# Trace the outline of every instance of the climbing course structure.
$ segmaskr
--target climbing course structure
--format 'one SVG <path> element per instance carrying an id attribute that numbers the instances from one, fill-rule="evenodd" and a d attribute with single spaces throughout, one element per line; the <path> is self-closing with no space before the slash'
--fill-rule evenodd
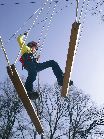
<path id="1" fill-rule="evenodd" d="M 75 21 L 72 25 L 71 33 L 70 38 L 68 51 L 66 63 L 65 71 L 64 75 L 63 84 L 61 92 L 61 96 L 64 97 L 66 97 L 68 93 L 69 89 L 69 85 L 71 77 L 72 70 L 75 56 L 77 49 L 79 41 L 79 37 L 81 37 L 81 33 L 79 36 L 80 30 L 81 25 L 80 20 L 83 10 L 85 4 L 85 0 L 83 2 L 80 15 L 78 20 L 78 10 L 79 2 L 80 1 L 76 0 L 76 17 Z M 86 10 L 84 14 L 84 18 L 83 21 L 85 20 L 86 12 L 87 12 L 87 8 L 86 7 Z M 87 6 L 88 7 L 89 0 L 87 2 Z M 83 25 L 82 28 L 83 30 Z"/>
<path id="2" fill-rule="evenodd" d="M 28 35 L 25 36 L 24 44 L 30 32 L 35 26 L 36 25 L 42 24 L 42 25 L 39 38 L 38 37 L 38 42 L 40 50 L 39 51 L 39 56 L 40 54 L 42 49 L 48 33 L 52 19 L 54 15 L 60 12 L 60 11 L 56 11 L 56 7 L 58 7 L 58 5 L 59 1 L 48 1 L 48 0 L 43 4 L 42 8 L 38 8 L 24 23 L 8 40 L 7 43 L 9 43 L 12 38 L 15 37 L 18 32 L 23 29 L 28 22 L 29 21 L 32 19 L 32 24 L 26 31 Z M 26 90 L 23 84 L 18 72 L 16 68 L 16 64 L 17 62 L 22 49 L 22 46 L 15 60 L 14 64 L 10 64 L 9 60 L 4 47 L 4 44 L 1 37 L 0 38 L 0 47 L 1 47 L 3 51 L 8 65 L 7 68 L 7 72 L 16 90 L 18 95 L 22 102 L 28 114 L 36 129 L 36 130 L 39 134 L 43 134 L 44 132 L 42 125 L 40 121 L 41 119 L 38 118 L 38 115 L 35 110 L 30 99 L 29 98 Z M 73 24 L 72 25 L 70 40 L 69 45 L 67 57 L 65 71 L 64 75 L 63 84 L 61 92 L 61 96 L 63 97 L 67 96 L 67 95 L 69 88 L 69 84 L 71 77 L 72 70 L 74 57 L 76 52 L 77 46 L 77 45 L 79 42 L 78 38 L 81 24 L 80 21 L 81 16 L 85 2 L 85 0 L 83 2 L 81 13 L 79 19 L 80 20 L 77 20 L 78 14 L 78 0 L 76 0 L 77 4 L 76 9 L 76 18 Z M 39 21 L 41 22 L 37 22 L 38 19 L 45 8 L 47 10 L 46 14 L 47 16 L 42 20 Z M 38 80 L 38 90 L 39 88 L 39 78 Z M 6 4 L 1 3 L 0 5 L 4 5 Z M 21 3 L 15 3 L 17 5 Z M 63 10 L 61 7 L 61 12 Z M 47 6 L 47 8 L 44 7 Z M 29 2 L 32 3 L 34 2 Z M 87 7 L 86 10 L 87 12 Z M 41 41 L 41 46 L 40 44 Z M 65 0 L 67 1 L 69 0 Z M 36 18 L 35 16 L 36 14 Z M 44 22 L 44 26 L 43 24 Z M 89 3 L 89 0 L 88 1 Z M 87 5 L 88 7 L 88 4 Z"/>
<path id="3" fill-rule="evenodd" d="M 69 89 L 69 84 L 68 86 L 70 79 L 71 71 L 72 67 L 73 57 L 74 57 L 77 45 L 76 46 L 78 36 L 78 32 L 80 24 L 81 23 L 74 22 L 72 25 L 72 27 L 70 39 L 68 52 L 67 57 L 65 70 L 63 82 L 62 90 L 61 94 L 64 98 L 66 96 Z"/>

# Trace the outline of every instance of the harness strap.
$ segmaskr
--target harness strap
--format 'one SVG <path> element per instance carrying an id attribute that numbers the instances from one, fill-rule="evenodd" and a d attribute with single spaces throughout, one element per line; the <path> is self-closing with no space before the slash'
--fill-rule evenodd
<path id="1" fill-rule="evenodd" d="M 36 60 L 33 56 L 33 54 L 29 53 L 30 54 L 26 53 L 22 55 L 19 60 L 22 64 L 22 71 L 25 66 L 24 64 L 25 62 L 26 61 L 36 61 Z"/>

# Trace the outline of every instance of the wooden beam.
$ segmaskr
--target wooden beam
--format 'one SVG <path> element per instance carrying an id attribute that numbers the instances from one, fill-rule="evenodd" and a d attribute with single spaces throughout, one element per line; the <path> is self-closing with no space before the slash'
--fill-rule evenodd
<path id="1" fill-rule="evenodd" d="M 22 102 L 27 112 L 30 117 L 31 120 L 36 128 L 36 131 L 40 134 L 42 134 L 44 132 L 38 117 L 32 104 L 32 103 L 27 94 L 27 92 L 22 82 L 16 69 L 14 65 L 10 65 L 12 66 L 7 66 L 7 71 L 10 78 L 18 94 L 18 95 Z"/>
<path id="2" fill-rule="evenodd" d="M 61 94 L 62 97 L 66 97 L 69 89 L 69 85 L 71 73 L 72 68 L 73 64 L 73 61 L 77 47 L 77 41 L 79 33 L 78 34 L 79 31 L 80 23 L 74 22 L 72 25 L 71 34 L 70 39 L 68 52 L 67 57 L 65 71 L 63 80 L 63 84 Z"/>

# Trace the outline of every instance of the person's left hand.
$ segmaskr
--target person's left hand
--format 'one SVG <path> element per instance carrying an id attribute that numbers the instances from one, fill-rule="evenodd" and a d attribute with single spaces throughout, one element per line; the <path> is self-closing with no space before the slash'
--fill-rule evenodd
<path id="1" fill-rule="evenodd" d="M 27 36 L 28 34 L 28 32 L 25 32 L 24 35 Z"/>

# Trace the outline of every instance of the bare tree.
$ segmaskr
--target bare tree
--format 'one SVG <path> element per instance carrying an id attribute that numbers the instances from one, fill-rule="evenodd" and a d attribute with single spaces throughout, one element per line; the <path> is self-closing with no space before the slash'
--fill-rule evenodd
<path id="1" fill-rule="evenodd" d="M 96 130 L 97 127 L 98 129 L 98 125 L 101 125 L 101 119 L 99 119 L 100 113 L 96 106 L 89 96 L 85 94 L 80 90 L 79 91 L 74 87 L 70 88 L 70 95 L 64 99 L 65 98 L 61 98 L 60 93 L 60 91 L 57 85 L 56 85 L 54 89 L 46 87 L 45 85 L 44 94 L 42 91 L 44 98 L 42 101 L 42 105 L 44 106 L 43 111 L 41 116 L 43 123 L 45 131 L 45 138 L 52 139 L 57 139 L 65 137 L 71 139 L 86 138 L 91 136 L 94 131 L 95 131 L 95 135 L 97 133 Z"/>
<path id="2" fill-rule="evenodd" d="M 0 83 L 0 93 L 1 91 L 0 100 L 1 103 L 0 108 L 0 116 L 1 114 L 0 119 L 0 134 L 1 138 L 6 139 L 7 139 L 11 136 L 12 132 L 12 129 L 14 125 L 17 113 L 20 111 L 20 100 L 16 98 L 16 92 L 14 88 L 12 86 L 9 79 L 7 77 L 7 80 L 2 83 Z"/>
<path id="3" fill-rule="evenodd" d="M 104 7 L 104 1 L 102 0 L 97 1 L 99 0 L 90 0 L 91 3 L 90 6 L 91 4 L 90 9 L 91 13 L 93 16 L 97 16 L 99 18 L 103 21 L 104 21 L 104 15 L 103 11 Z"/>
<path id="4" fill-rule="evenodd" d="M 97 109 L 97 106 L 92 101 L 89 96 L 85 94 L 80 90 L 79 90 L 74 86 L 73 85 L 70 89 L 69 94 L 66 98 L 62 98 L 61 95 L 60 90 L 57 84 L 54 84 L 54 87 L 48 85 L 44 85 L 40 86 L 40 88 L 39 92 L 40 96 L 38 100 L 32 102 L 39 116 L 39 118 L 43 126 L 44 130 L 44 135 L 41 135 L 41 139 L 59 139 L 63 138 L 74 139 L 85 139 L 89 138 L 94 135 L 95 136 L 100 136 L 101 133 L 103 133 L 103 129 L 100 133 L 100 126 L 103 126 L 104 122 L 103 117 L 103 111 Z M 0 138 L 4 139 L 15 138 L 20 138 L 20 137 L 24 139 L 28 138 L 32 139 L 36 139 L 38 134 L 36 132 L 34 127 L 21 102 L 18 98 L 15 90 L 9 79 L 8 78 L 5 82 L 0 84 L 1 95 L 0 96 L 1 103 L 0 108 Z M 34 89 L 37 89 L 36 85 Z"/>

